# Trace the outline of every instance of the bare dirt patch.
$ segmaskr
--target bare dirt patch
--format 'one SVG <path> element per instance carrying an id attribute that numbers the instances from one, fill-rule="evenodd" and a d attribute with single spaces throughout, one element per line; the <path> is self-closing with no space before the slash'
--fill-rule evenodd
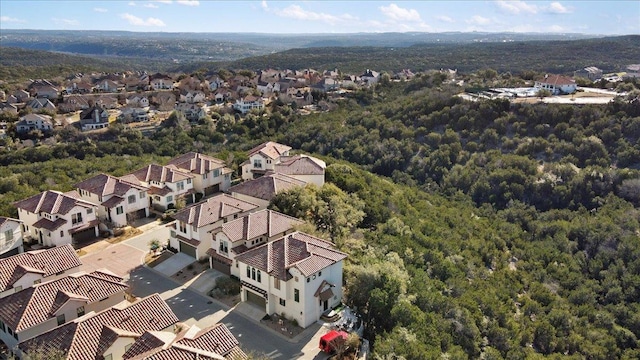
<path id="1" fill-rule="evenodd" d="M 136 228 L 131 227 L 127 226 L 120 235 L 110 238 L 109 237 L 106 241 L 112 244 L 120 243 L 121 242 L 138 235 L 142 234 L 142 231 Z"/>
<path id="2" fill-rule="evenodd" d="M 286 336 L 292 338 L 296 336 L 301 333 L 304 329 L 296 325 L 285 317 L 276 314 L 270 316 L 268 315 L 260 321 L 262 324 L 281 334 Z"/>
<path id="3" fill-rule="evenodd" d="M 208 262 L 200 262 L 196 261 L 196 262 L 190 264 L 185 267 L 179 271 L 175 274 L 171 276 L 172 279 L 182 284 L 183 284 L 191 280 L 196 276 L 209 268 Z"/>

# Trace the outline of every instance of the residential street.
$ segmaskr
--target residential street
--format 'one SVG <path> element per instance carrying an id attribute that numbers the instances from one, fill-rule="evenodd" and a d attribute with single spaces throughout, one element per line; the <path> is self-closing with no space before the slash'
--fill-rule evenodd
<path id="1" fill-rule="evenodd" d="M 129 281 L 132 292 L 137 296 L 142 297 L 158 292 L 180 320 L 190 324 L 196 323 L 200 326 L 208 326 L 218 322 L 223 322 L 240 342 L 243 349 L 248 352 L 254 351 L 265 354 L 274 359 L 314 359 L 319 351 L 315 351 L 316 354 L 309 354 L 302 357 L 302 349 L 314 335 L 316 331 L 309 331 L 296 343 L 292 343 L 280 336 L 273 333 L 241 315 L 233 311 L 227 312 L 223 310 L 221 306 L 207 297 L 192 290 L 183 288 L 180 284 L 146 267 L 140 266 L 131 271 Z"/>

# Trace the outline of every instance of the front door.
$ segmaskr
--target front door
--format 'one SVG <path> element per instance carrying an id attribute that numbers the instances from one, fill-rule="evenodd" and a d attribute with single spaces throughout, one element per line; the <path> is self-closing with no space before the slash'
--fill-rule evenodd
<path id="1" fill-rule="evenodd" d="M 323 309 L 324 311 L 328 310 L 328 300 L 324 300 L 323 303 Z"/>

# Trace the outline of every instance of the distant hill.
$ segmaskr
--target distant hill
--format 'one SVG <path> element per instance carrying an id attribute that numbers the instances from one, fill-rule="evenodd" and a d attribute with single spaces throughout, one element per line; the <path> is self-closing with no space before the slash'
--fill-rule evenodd
<path id="1" fill-rule="evenodd" d="M 201 62 L 177 66 L 174 70 L 187 72 L 202 68 L 245 68 L 250 69 L 271 68 L 291 69 L 312 68 L 320 70 L 338 68 L 344 71 L 357 72 L 369 68 L 381 71 L 396 71 L 407 68 L 417 71 L 430 69 L 449 68 L 470 71 L 485 68 L 492 68 L 501 72 L 518 72 L 526 70 L 543 71 L 558 73 L 570 73 L 577 69 L 587 66 L 596 66 L 606 71 L 618 71 L 622 65 L 637 62 L 640 51 L 640 35 L 574 40 L 550 41 L 480 42 L 462 44 L 448 43 L 431 43 L 419 44 L 408 47 L 333 47 L 293 49 L 277 53 L 238 60 L 231 62 Z"/>

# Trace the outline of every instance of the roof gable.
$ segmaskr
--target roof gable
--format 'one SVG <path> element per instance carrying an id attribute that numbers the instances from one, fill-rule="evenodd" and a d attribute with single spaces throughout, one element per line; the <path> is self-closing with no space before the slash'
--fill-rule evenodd
<path id="1" fill-rule="evenodd" d="M 302 187 L 306 185 L 306 182 L 283 174 L 273 173 L 255 179 L 247 181 L 229 188 L 229 192 L 241 194 L 268 201 L 274 198 L 278 193 L 289 190 L 296 187 Z"/>
<path id="2" fill-rule="evenodd" d="M 257 146 L 248 152 L 249 157 L 259 153 L 263 155 L 272 159 L 276 159 L 281 156 L 282 156 L 292 148 L 289 146 L 270 141 Z"/>
<path id="3" fill-rule="evenodd" d="M 294 226 L 303 224 L 304 222 L 300 220 L 272 210 L 264 209 L 224 224 L 221 230 L 227 237 L 232 242 L 252 239 L 264 235 L 271 237 L 288 231 L 294 228 Z"/>
<path id="4" fill-rule="evenodd" d="M 254 204 L 235 198 L 226 194 L 219 194 L 204 201 L 182 209 L 172 216 L 175 219 L 195 226 L 199 228 L 208 225 L 212 224 L 223 218 L 234 214 L 238 214 L 250 211 L 256 209 L 258 206 Z"/>

